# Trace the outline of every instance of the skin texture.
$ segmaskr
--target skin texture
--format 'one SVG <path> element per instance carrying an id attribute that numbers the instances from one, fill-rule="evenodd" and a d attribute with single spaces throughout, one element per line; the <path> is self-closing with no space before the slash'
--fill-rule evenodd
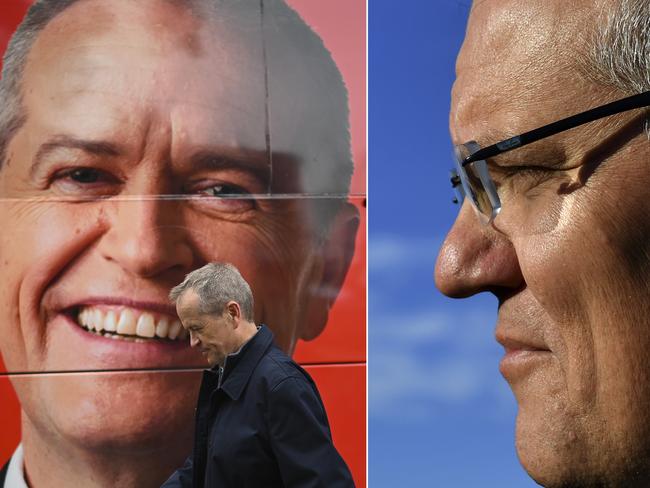
<path id="1" fill-rule="evenodd" d="M 233 301 L 228 302 L 222 314 L 206 314 L 201 312 L 200 298 L 197 293 L 190 289 L 179 297 L 176 307 L 178 315 L 184 327 L 190 333 L 190 346 L 199 348 L 211 367 L 224 362 L 226 356 L 236 351 L 257 332 L 256 325 L 243 319 L 240 306 L 237 302 Z"/>
<path id="2" fill-rule="evenodd" d="M 648 162 L 650 158 L 650 144 L 642 131 L 642 119 L 634 112 L 590 124 L 489 162 L 505 166 L 521 166 L 515 170 L 505 169 L 502 185 L 503 210 L 491 226 L 482 227 L 467 199 L 439 253 L 435 277 L 438 288 L 451 297 L 465 297 L 485 291 L 493 293 L 500 303 L 495 336 L 507 352 L 500 369 L 517 399 L 516 445 L 519 458 L 531 477 L 545 486 L 649 486 L 650 461 L 650 355 L 649 307 L 647 298 L 650 245 Z M 627 95 L 589 81 L 578 63 L 583 42 L 597 23 L 597 12 L 611 8 L 610 2 L 586 2 L 501 0 L 476 2 L 471 13 L 466 38 L 458 58 L 450 118 L 451 133 L 455 145 L 474 139 L 484 146 Z"/>
<path id="3" fill-rule="evenodd" d="M 222 193 L 255 194 L 268 192 L 264 115 L 265 107 L 261 45 L 247 19 L 208 26 L 169 2 L 149 0 L 135 2 L 87 0 L 72 7 L 52 21 L 40 35 L 31 52 L 22 82 L 27 119 L 8 146 L 8 160 L 0 172 L 0 225 L 12 231 L 0 233 L 0 348 L 8 371 L 61 371 L 145 368 L 205 367 L 205 359 L 187 345 L 168 352 L 132 343 L 128 349 L 82 331 L 66 313 L 84 303 L 106 304 L 113 300 L 145 310 L 150 303 L 174 316 L 166 294 L 189 272 L 212 260 L 233 262 L 250 284 L 256 298 L 255 321 L 272 327 L 278 345 L 290 354 L 298 338 L 312 339 L 321 332 L 350 262 L 359 217 L 351 205 L 345 203 L 332 224 L 328 235 L 317 244 L 309 205 L 302 199 L 222 199 Z M 190 452 L 195 399 L 200 377 L 195 373 L 126 373 L 21 377 L 12 379 L 23 409 L 22 426 L 26 474 L 32 486 L 159 486 Z M 73 139 L 102 143 L 87 149 L 65 147 Z M 309 88 L 300 84 L 292 89 L 296 97 L 311 96 Z M 276 131 L 292 128 L 289 119 L 277 119 Z M 297 153 L 286 155 L 298 163 L 309 155 Z M 91 181 L 69 172 L 82 167 Z M 171 199 L 155 198 L 159 195 L 182 195 Z"/>

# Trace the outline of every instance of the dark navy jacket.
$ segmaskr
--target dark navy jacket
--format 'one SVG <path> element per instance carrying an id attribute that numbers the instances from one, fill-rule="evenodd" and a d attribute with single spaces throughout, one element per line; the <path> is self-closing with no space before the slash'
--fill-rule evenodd
<path id="1" fill-rule="evenodd" d="M 0 487 L 3 487 L 6 478 L 9 462 L 8 460 L 7 462 L 2 468 L 0 471 Z"/>
<path id="2" fill-rule="evenodd" d="M 349 470 L 332 443 L 330 430 L 324 407 L 314 382 L 306 372 L 273 344 L 273 333 L 263 325 L 240 352 L 227 358 L 220 381 L 218 368 L 204 371 L 198 402 L 194 450 L 182 468 L 175 472 L 162 487 L 167 488 L 182 487 L 271 488 L 277 487 L 306 488 L 346 488 L 354 486 Z"/>

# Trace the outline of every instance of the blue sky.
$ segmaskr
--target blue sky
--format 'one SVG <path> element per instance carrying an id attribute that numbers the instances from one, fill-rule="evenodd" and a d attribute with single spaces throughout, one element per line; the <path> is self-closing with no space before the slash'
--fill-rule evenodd
<path id="1" fill-rule="evenodd" d="M 369 1 L 369 414 L 369 486 L 374 488 L 404 485 L 411 487 L 537 487 L 519 465 L 514 448 L 514 422 L 517 404 L 497 369 L 503 350 L 493 339 L 497 303 L 492 296 L 484 295 L 461 301 L 445 298 L 435 289 L 432 277 L 436 253 L 456 214 L 447 174 L 453 163 L 447 125 L 450 89 L 453 81 L 455 57 L 462 42 L 470 1 L 373 0 Z"/>

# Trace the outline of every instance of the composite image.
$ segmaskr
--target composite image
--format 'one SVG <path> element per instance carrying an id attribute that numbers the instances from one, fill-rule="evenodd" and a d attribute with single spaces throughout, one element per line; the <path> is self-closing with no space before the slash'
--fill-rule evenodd
<path id="1" fill-rule="evenodd" d="M 341 488 L 446 487 L 650 488 L 650 203 L 650 0 L 0 0 L 0 488 Z"/>

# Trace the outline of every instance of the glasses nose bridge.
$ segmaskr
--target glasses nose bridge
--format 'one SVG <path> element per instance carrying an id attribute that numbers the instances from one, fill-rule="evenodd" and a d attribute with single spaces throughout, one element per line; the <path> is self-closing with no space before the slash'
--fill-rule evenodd
<path id="1" fill-rule="evenodd" d="M 470 141 L 454 147 L 455 158 L 456 162 L 456 171 L 463 188 L 464 197 L 468 197 L 482 224 L 487 225 L 491 223 L 501 210 L 501 202 L 495 186 L 494 182 L 489 173 L 489 169 L 486 161 L 482 160 L 473 161 L 472 156 L 482 149 L 476 141 Z M 452 177 L 452 185 L 455 184 Z"/>
<path id="2" fill-rule="evenodd" d="M 451 169 L 449 173 L 450 182 L 454 191 L 453 203 L 458 205 L 462 205 L 465 198 L 465 194 L 462 183 L 458 174 L 457 170 Z"/>

